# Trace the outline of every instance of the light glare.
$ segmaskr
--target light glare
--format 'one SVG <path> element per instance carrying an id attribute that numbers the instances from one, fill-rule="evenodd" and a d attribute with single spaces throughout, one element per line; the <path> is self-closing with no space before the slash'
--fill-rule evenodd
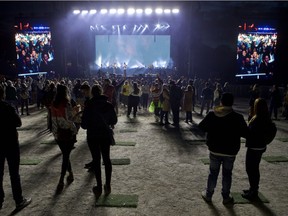
<path id="1" fill-rule="evenodd" d="M 152 9 L 150 8 L 146 8 L 145 11 L 146 14 L 151 14 L 152 13 Z"/>

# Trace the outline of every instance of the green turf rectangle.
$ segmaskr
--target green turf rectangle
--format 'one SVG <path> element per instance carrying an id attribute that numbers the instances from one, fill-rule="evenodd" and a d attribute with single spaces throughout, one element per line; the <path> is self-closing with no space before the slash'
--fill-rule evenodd
<path id="1" fill-rule="evenodd" d="M 41 144 L 46 144 L 57 145 L 57 142 L 54 140 L 49 140 L 47 141 L 42 141 Z"/>
<path id="2" fill-rule="evenodd" d="M 137 132 L 137 129 L 122 129 L 118 132 L 123 133 L 136 132 Z"/>
<path id="3" fill-rule="evenodd" d="M 137 208 L 138 202 L 138 195 L 129 195 L 115 194 L 111 194 L 108 196 L 100 196 L 95 205 L 95 206 L 108 207 L 122 207 L 133 208 Z"/>
<path id="4" fill-rule="evenodd" d="M 268 162 L 272 163 L 281 162 L 288 162 L 288 157 L 286 156 L 264 156 L 261 158 Z"/>
<path id="5" fill-rule="evenodd" d="M 242 197 L 241 194 L 242 193 L 235 192 L 231 192 L 231 194 L 234 199 L 234 204 L 248 204 L 252 202 L 250 201 L 249 200 Z M 265 198 L 263 194 L 259 192 L 258 194 L 259 200 L 256 201 L 264 203 L 269 203 L 269 201 L 266 197 Z"/>
<path id="6" fill-rule="evenodd" d="M 210 159 L 208 158 L 204 158 L 200 159 L 203 164 L 205 165 L 209 165 L 210 163 Z"/>
<path id="7" fill-rule="evenodd" d="M 128 141 L 116 141 L 116 145 L 121 146 L 135 146 L 136 144 L 136 142 Z"/>
<path id="8" fill-rule="evenodd" d="M 129 165 L 130 163 L 130 159 L 128 158 L 124 158 L 120 159 L 111 159 L 112 166 L 113 165 Z"/>
<path id="9" fill-rule="evenodd" d="M 42 161 L 39 159 L 21 159 L 20 161 L 20 165 L 36 165 L 40 163 Z"/>
<path id="10" fill-rule="evenodd" d="M 278 140 L 284 142 L 288 142 L 288 137 L 278 137 L 280 138 L 275 138 Z"/>

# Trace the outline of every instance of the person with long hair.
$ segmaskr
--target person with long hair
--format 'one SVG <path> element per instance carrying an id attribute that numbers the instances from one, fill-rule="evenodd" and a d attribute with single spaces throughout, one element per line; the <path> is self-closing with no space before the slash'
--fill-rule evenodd
<path id="1" fill-rule="evenodd" d="M 62 153 L 62 164 L 61 173 L 59 181 L 56 192 L 61 193 L 64 187 L 64 179 L 67 171 L 70 173 L 67 177 L 67 183 L 69 184 L 73 182 L 74 178 L 71 164 L 70 159 L 70 154 L 74 146 L 76 139 L 77 129 L 72 119 L 73 117 L 73 109 L 72 107 L 68 89 L 65 85 L 58 84 L 56 94 L 51 106 L 52 126 L 52 132 L 59 147 Z M 64 135 L 63 131 L 68 131 L 68 136 Z"/>
<path id="2" fill-rule="evenodd" d="M 248 123 L 249 132 L 246 141 L 246 146 L 247 148 L 245 166 L 246 164 L 246 171 L 248 176 L 250 188 L 247 190 L 243 190 L 242 197 L 251 200 L 258 199 L 258 193 L 260 178 L 260 174 L 259 167 L 262 155 L 266 150 L 267 143 L 264 138 L 272 131 L 269 131 L 272 121 L 270 117 L 268 106 L 266 100 L 262 98 L 256 98 L 254 105 L 254 115 Z"/>
<path id="3" fill-rule="evenodd" d="M 91 169 L 95 174 L 97 184 L 92 188 L 97 200 L 102 193 L 101 163 L 101 154 L 105 167 L 105 173 L 106 181 L 104 185 L 104 192 L 107 197 L 111 192 L 111 184 L 112 166 L 110 156 L 110 146 L 112 145 L 113 131 L 114 126 L 118 121 L 116 112 L 113 105 L 108 100 L 107 96 L 103 95 L 103 91 L 101 85 L 95 83 L 91 90 L 92 97 L 87 103 L 84 109 L 82 117 L 81 126 L 83 129 L 87 130 L 87 141 L 93 160 Z"/>

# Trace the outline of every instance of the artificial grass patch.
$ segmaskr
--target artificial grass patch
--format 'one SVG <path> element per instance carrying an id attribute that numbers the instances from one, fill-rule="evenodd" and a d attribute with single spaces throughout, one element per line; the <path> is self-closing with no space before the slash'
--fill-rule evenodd
<path id="1" fill-rule="evenodd" d="M 278 137 L 280 138 L 275 138 L 278 140 L 284 142 L 288 142 L 288 137 Z"/>
<path id="2" fill-rule="evenodd" d="M 124 158 L 120 159 L 111 159 L 112 166 L 113 165 L 129 165 L 130 163 L 130 159 L 128 158 Z"/>
<path id="3" fill-rule="evenodd" d="M 132 129 L 134 128 L 130 129 L 122 129 L 118 132 L 122 133 L 133 132 L 137 132 L 137 129 Z"/>
<path id="4" fill-rule="evenodd" d="M 116 141 L 116 145 L 121 146 L 135 146 L 136 144 L 136 142 L 130 141 Z"/>
<path id="5" fill-rule="evenodd" d="M 254 201 L 249 201 L 249 200 L 242 197 L 241 194 L 242 193 L 235 192 L 231 192 L 232 197 L 233 195 L 234 200 L 234 204 L 248 204 L 253 202 Z M 257 202 L 268 203 L 269 203 L 269 200 L 265 197 L 264 196 L 262 193 L 258 192 L 258 194 L 259 200 L 258 198 Z"/>
<path id="6" fill-rule="evenodd" d="M 210 159 L 208 158 L 203 158 L 201 159 L 200 159 L 204 165 L 209 165 L 210 163 Z"/>
<path id="7" fill-rule="evenodd" d="M 138 202 L 138 195 L 129 195 L 115 194 L 111 194 L 108 196 L 100 196 L 100 197 L 96 202 L 95 206 L 108 207 L 122 207 L 133 208 L 137 208 Z"/>
<path id="8" fill-rule="evenodd" d="M 288 162 L 288 157 L 286 156 L 264 156 L 261 158 L 268 162 L 272 163 L 281 162 Z"/>
<path id="9" fill-rule="evenodd" d="M 40 163 L 42 161 L 39 159 L 29 159 L 25 158 L 27 159 L 21 159 L 20 161 L 20 165 L 36 165 Z"/>

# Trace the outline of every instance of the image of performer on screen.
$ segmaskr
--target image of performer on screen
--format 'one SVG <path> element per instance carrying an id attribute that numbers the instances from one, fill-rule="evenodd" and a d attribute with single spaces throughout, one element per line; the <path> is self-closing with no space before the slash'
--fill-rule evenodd
<path id="1" fill-rule="evenodd" d="M 274 68 L 273 63 L 270 62 L 270 58 L 269 55 L 264 55 L 264 56 L 260 65 L 259 69 L 259 73 L 265 73 L 267 75 L 273 75 L 274 71 Z"/>
<path id="2" fill-rule="evenodd" d="M 43 53 L 42 55 L 42 59 L 40 63 L 40 72 L 50 72 L 54 70 L 53 68 L 54 68 L 53 64 L 53 60 L 49 61 L 49 54 L 47 53 Z"/>

